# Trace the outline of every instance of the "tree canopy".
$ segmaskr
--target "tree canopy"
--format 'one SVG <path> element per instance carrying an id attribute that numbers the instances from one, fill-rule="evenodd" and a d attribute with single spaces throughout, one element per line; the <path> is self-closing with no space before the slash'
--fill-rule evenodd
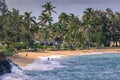
<path id="1" fill-rule="evenodd" d="M 32 12 L 25 12 L 24 14 L 20 14 L 18 10 L 14 8 L 10 11 L 11 10 L 8 10 L 5 0 L 1 0 L 0 3 L 0 44 L 2 45 L 1 49 L 13 49 L 11 50 L 18 49 L 27 49 L 31 48 L 35 49 L 35 40 L 37 40 L 40 42 L 39 45 L 44 45 L 48 46 L 48 45 L 52 44 L 54 49 L 55 46 L 63 48 L 63 44 L 65 48 L 66 47 L 68 47 L 70 49 L 78 49 L 90 47 L 108 47 L 112 46 L 115 47 L 119 47 L 120 45 L 120 12 L 114 12 L 109 8 L 108 8 L 105 10 L 96 10 L 92 8 L 87 8 L 83 13 L 83 15 L 81 19 L 79 17 L 72 13 L 70 14 L 63 12 L 59 15 L 58 20 L 59 21 L 54 23 L 53 20 L 52 13 L 56 13 L 55 9 L 56 7 L 50 2 L 48 2 L 42 6 L 43 10 L 39 16 L 38 15 L 38 19 L 34 16 L 31 15 Z"/>

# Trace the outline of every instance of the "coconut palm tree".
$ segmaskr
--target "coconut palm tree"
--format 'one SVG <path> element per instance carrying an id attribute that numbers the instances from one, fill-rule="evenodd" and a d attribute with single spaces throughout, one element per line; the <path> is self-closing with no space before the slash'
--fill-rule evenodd
<path id="1" fill-rule="evenodd" d="M 77 15 L 76 17 L 74 14 L 70 14 L 69 16 L 69 20 L 67 26 L 67 33 L 65 35 L 65 41 L 69 44 L 70 48 L 70 49 L 74 49 L 73 45 L 76 45 L 77 41 L 77 38 L 81 39 L 78 37 L 77 36 L 77 35 L 79 32 L 80 21 Z"/>
<path id="2" fill-rule="evenodd" d="M 64 41 L 63 42 L 64 38 L 65 33 L 66 35 L 67 26 L 69 19 L 69 15 L 66 13 L 64 12 L 60 14 L 59 17 L 59 27 L 61 31 L 60 30 L 61 34 L 61 36 L 63 43 Z"/>
<path id="3" fill-rule="evenodd" d="M 47 2 L 46 4 L 42 6 L 42 7 L 45 9 L 41 12 L 47 14 L 49 16 L 51 16 L 53 11 L 55 13 L 57 12 L 53 9 L 57 8 L 50 2 Z"/>
<path id="4" fill-rule="evenodd" d="M 51 17 L 50 17 L 46 14 L 42 13 L 39 17 L 39 21 L 40 20 L 38 24 L 40 25 L 40 36 L 42 41 L 46 41 L 45 42 L 46 47 L 47 49 L 47 45 L 49 36 L 49 30 L 48 23 L 51 21 L 53 21 Z M 42 39 L 43 39 L 44 40 L 42 40 Z"/>
<path id="5" fill-rule="evenodd" d="M 31 13 L 33 12 L 25 12 L 24 15 L 24 20 L 23 18 L 24 23 L 24 27 L 27 28 L 25 29 L 29 31 L 30 34 L 31 31 L 30 30 L 32 27 L 32 23 L 36 23 L 35 19 L 37 18 L 35 16 L 31 16 Z"/>
<path id="6" fill-rule="evenodd" d="M 25 12 L 23 16 L 23 22 L 24 32 L 23 36 L 26 37 L 27 42 L 29 47 L 34 48 L 33 46 L 34 46 L 33 42 L 34 43 L 33 41 L 34 37 L 34 29 L 33 31 L 34 27 L 38 27 L 34 25 L 36 25 L 37 24 L 35 20 L 37 18 L 33 16 L 31 16 L 32 12 Z"/>
<path id="7" fill-rule="evenodd" d="M 41 15 L 43 15 L 44 17 L 41 16 L 41 19 L 44 19 L 44 21 L 39 22 L 42 23 L 42 25 L 48 25 L 43 27 L 48 27 L 49 30 L 50 30 L 50 33 L 53 33 L 53 29 L 52 29 L 52 21 L 54 20 L 52 19 L 52 12 L 56 13 L 56 11 L 54 11 L 54 10 L 56 7 L 51 2 L 47 2 L 45 5 L 42 6 L 45 9 L 43 10 Z M 53 48 L 54 48 L 54 39 L 52 35 L 51 37 L 53 41 Z M 45 31 L 46 32 L 46 34 L 50 34 L 48 33 L 48 30 Z M 46 38 L 47 38 L 47 35 L 46 35 Z M 47 40 L 46 40 L 47 41 Z M 46 43 L 47 43 L 47 42 Z"/>
<path id="8" fill-rule="evenodd" d="M 69 15 L 67 13 L 63 12 L 59 15 L 59 23 L 63 25 L 66 25 L 68 23 L 69 19 Z"/>
<path id="9" fill-rule="evenodd" d="M 93 24 L 94 20 L 93 22 L 94 15 L 93 14 L 94 10 L 91 8 L 87 8 L 84 12 L 84 14 L 82 18 L 83 19 L 83 23 L 85 27 L 84 28 L 85 34 L 84 34 L 86 38 L 86 40 L 88 43 L 88 47 L 90 47 L 90 44 L 89 44 L 92 40 L 92 31 L 91 31 L 93 27 Z"/>
<path id="10" fill-rule="evenodd" d="M 0 15 L 4 15 L 8 10 L 5 0 L 0 0 Z"/>

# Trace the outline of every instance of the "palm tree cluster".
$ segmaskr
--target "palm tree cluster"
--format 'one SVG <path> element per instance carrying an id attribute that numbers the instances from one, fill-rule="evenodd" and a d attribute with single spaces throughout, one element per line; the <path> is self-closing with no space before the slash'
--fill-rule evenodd
<path id="1" fill-rule="evenodd" d="M 104 10 L 100 11 L 102 10 L 94 10 L 91 8 L 87 8 L 84 12 L 84 14 L 82 18 L 82 23 L 85 31 L 83 32 L 85 32 L 84 37 L 86 41 L 87 39 L 89 43 L 90 42 L 97 44 L 95 45 L 98 46 L 98 47 L 103 45 L 104 46 L 116 46 L 114 47 L 120 46 L 120 24 L 119 26 L 120 22 L 120 13 L 118 12 L 113 12 L 111 9 L 107 8 L 107 9 L 103 11 Z"/>
<path id="2" fill-rule="evenodd" d="M 52 13 L 56 13 L 57 12 L 53 9 L 57 8 L 50 2 L 48 2 L 42 6 L 43 8 L 43 10 L 38 18 L 38 20 L 36 17 L 32 16 L 31 15 L 32 12 L 25 12 L 23 15 L 19 14 L 19 10 L 17 10 L 13 8 L 12 11 L 10 11 L 8 10 L 6 5 L 5 0 L 1 0 L 0 3 L 0 42 L 1 44 L 5 44 L 4 48 L 11 49 L 20 49 L 35 48 L 35 44 L 34 40 L 36 39 L 40 42 L 39 44 L 42 45 L 40 43 L 44 43 L 43 45 L 45 45 L 47 49 L 47 47 L 49 42 L 52 42 L 53 48 L 54 50 L 55 48 L 56 44 L 58 48 L 63 48 L 67 47 L 70 49 L 78 49 L 88 47 L 99 47 L 104 46 L 106 47 L 113 46 L 115 47 L 120 46 L 120 13 L 118 12 L 114 12 L 110 9 L 108 8 L 105 10 L 95 10 L 92 8 L 88 8 L 82 13 L 84 13 L 81 19 L 77 16 L 71 13 L 72 14 L 68 14 L 64 12 L 61 13 L 58 18 L 58 22 L 53 23 L 53 20 Z"/>

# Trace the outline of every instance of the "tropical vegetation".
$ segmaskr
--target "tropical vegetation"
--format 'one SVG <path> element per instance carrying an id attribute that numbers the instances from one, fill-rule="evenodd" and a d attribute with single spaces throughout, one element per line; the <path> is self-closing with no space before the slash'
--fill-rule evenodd
<path id="1" fill-rule="evenodd" d="M 24 14 L 20 14 L 18 10 L 14 8 L 10 11 L 7 6 L 5 2 L 5 0 L 1 0 L 0 3 L 0 49 L 3 51 L 9 51 L 8 55 L 9 53 L 10 55 L 10 50 L 12 53 L 16 50 L 26 49 L 29 50 L 46 49 L 50 48 L 54 50 L 57 49 L 80 49 L 89 48 L 96 47 L 94 48 L 105 47 L 119 47 L 120 45 L 120 12 L 114 12 L 109 8 L 108 8 L 104 10 L 96 10 L 92 8 L 87 8 L 83 13 L 83 14 L 82 18 L 80 18 L 74 14 L 72 13 L 69 14 L 64 12 L 61 13 L 58 18 L 58 22 L 53 22 L 53 19 L 52 14 L 54 13 L 58 13 L 55 11 L 56 7 L 50 2 L 48 2 L 42 6 L 43 10 L 37 19 L 37 17 L 30 15 L 33 13 L 31 12 L 25 12 Z"/>

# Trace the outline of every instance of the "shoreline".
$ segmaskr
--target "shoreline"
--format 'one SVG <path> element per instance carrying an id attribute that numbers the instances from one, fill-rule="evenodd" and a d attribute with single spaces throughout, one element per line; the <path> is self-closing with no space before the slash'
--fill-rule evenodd
<path id="1" fill-rule="evenodd" d="M 90 54 L 91 55 L 92 54 L 105 53 L 105 54 L 110 53 L 119 53 L 120 51 L 119 47 L 118 49 L 97 49 L 83 50 L 74 50 L 70 51 L 72 50 L 68 50 L 54 51 L 45 51 L 31 52 L 19 52 L 17 55 L 10 57 L 7 58 L 11 60 L 21 67 L 23 67 L 33 62 L 37 59 L 39 58 L 37 57 L 48 57 L 53 55 L 56 56 L 68 56 L 83 55 L 89 55 Z"/>

